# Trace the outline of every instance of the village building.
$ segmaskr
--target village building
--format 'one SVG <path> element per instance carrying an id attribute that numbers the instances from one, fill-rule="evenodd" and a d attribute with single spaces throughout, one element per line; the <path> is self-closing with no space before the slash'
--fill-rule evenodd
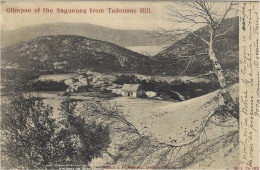
<path id="1" fill-rule="evenodd" d="M 68 79 L 64 80 L 65 85 L 69 86 L 76 82 L 76 80 L 71 78 L 72 79 Z"/>
<path id="2" fill-rule="evenodd" d="M 75 79 L 79 80 L 77 81 L 85 85 L 86 87 L 89 83 L 89 82 L 88 78 L 82 75 L 81 75 Z"/>
<path id="3" fill-rule="evenodd" d="M 71 93 L 80 92 L 86 92 L 87 88 L 88 84 L 89 86 L 89 81 L 87 77 L 82 75 L 81 75 L 76 78 L 72 79 L 68 79 L 64 81 L 65 84 L 69 86 L 66 91 Z"/>
<path id="4" fill-rule="evenodd" d="M 79 82 L 76 82 L 72 84 L 67 88 L 66 92 L 72 93 L 81 92 L 85 92 L 87 88 L 85 87 L 87 86 Z"/>
<path id="5" fill-rule="evenodd" d="M 145 93 L 145 92 L 142 87 L 141 84 L 124 84 L 122 88 L 122 96 L 133 97 L 140 97 L 144 95 Z"/>

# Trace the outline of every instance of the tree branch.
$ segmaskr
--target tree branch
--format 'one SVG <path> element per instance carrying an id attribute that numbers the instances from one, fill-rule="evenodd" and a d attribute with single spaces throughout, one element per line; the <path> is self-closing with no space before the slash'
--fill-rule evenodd
<path id="1" fill-rule="evenodd" d="M 226 17 L 228 13 L 232 8 L 235 4 L 234 2 L 230 2 L 229 6 L 225 12 L 223 16 L 214 27 L 216 30 L 222 22 Z"/>
<path id="2" fill-rule="evenodd" d="M 209 18 L 209 22 L 210 20 L 209 24 L 212 26 L 214 26 L 215 22 L 216 22 L 212 16 L 212 14 L 211 9 L 206 6 L 206 2 L 204 1 L 198 1 L 200 2 L 196 2 L 200 7 L 201 5 L 201 7 L 205 13 L 207 17 L 208 15 Z"/>
<path id="3" fill-rule="evenodd" d="M 211 120 L 210 123 L 214 124 L 215 126 L 226 127 L 236 127 L 233 125 L 225 125 L 218 123 L 214 122 L 216 121 Z"/>
<path id="4" fill-rule="evenodd" d="M 217 35 L 215 35 L 215 38 L 214 36 L 213 41 L 217 38 L 221 36 L 226 35 L 226 33 L 228 33 L 233 27 L 235 23 L 235 19 L 234 17 L 233 22 L 230 28 L 226 30 L 226 31 Z"/>
<path id="5" fill-rule="evenodd" d="M 194 34 L 194 32 L 188 31 L 188 33 L 196 37 L 204 42 L 208 45 L 209 45 L 209 42 L 201 37 L 197 36 L 199 35 Z"/>
<path id="6" fill-rule="evenodd" d="M 174 144 L 164 143 L 164 142 L 160 144 L 167 146 L 172 147 L 181 147 L 186 146 L 198 140 L 199 139 L 201 134 L 204 130 L 207 125 L 210 121 L 211 118 L 216 115 L 216 109 L 217 111 L 219 107 L 216 108 L 209 114 L 208 115 L 206 119 L 205 119 L 203 124 L 201 128 L 195 136 L 194 138 L 188 141 L 186 141 L 182 143 Z"/>
<path id="7" fill-rule="evenodd" d="M 195 57 L 195 56 L 192 58 L 191 58 L 186 67 L 180 74 L 181 75 L 187 70 L 190 64 Z"/>

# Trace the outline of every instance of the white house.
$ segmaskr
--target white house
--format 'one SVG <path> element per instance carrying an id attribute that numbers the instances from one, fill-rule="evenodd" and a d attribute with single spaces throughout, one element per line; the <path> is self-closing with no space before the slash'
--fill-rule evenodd
<path id="1" fill-rule="evenodd" d="M 142 87 L 141 84 L 124 84 L 122 88 L 122 96 L 133 97 L 139 97 L 143 95 L 144 93 L 145 95 L 145 92 Z"/>

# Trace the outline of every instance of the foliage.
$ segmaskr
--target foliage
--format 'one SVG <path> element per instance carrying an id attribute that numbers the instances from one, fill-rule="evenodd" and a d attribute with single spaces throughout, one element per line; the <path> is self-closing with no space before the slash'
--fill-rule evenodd
<path id="1" fill-rule="evenodd" d="M 67 85 L 63 82 L 65 81 L 59 81 L 59 82 L 52 80 L 46 80 L 44 81 L 38 80 L 32 83 L 32 90 L 37 91 L 65 91 L 67 87 Z"/>
<path id="2" fill-rule="evenodd" d="M 135 84 L 139 82 L 140 81 L 135 75 L 131 75 L 123 74 L 119 76 L 118 75 L 115 81 L 113 83 L 121 85 L 128 84 Z"/>
<path id="3" fill-rule="evenodd" d="M 2 117 L 1 121 L 2 125 L 1 129 L 3 141 L 2 146 L 2 166 L 8 168 L 25 168 L 34 169 L 50 167 L 53 168 L 57 165 L 76 164 L 82 164 L 87 165 L 93 158 L 102 156 L 103 153 L 107 148 L 110 142 L 109 137 L 109 130 L 108 128 L 94 122 L 89 123 L 81 116 L 75 114 L 75 101 L 65 100 L 61 105 L 62 120 L 58 121 L 52 118 L 52 109 L 49 105 L 45 105 L 40 97 L 34 97 L 30 95 L 24 95 L 20 94 L 10 98 L 2 107 Z"/>
<path id="4" fill-rule="evenodd" d="M 17 69 L 1 69 L 1 85 L 5 86 L 2 91 L 2 95 L 6 95 L 14 93 L 12 92 L 28 91 L 26 92 L 31 91 L 31 86 L 27 83 L 30 81 L 39 77 L 39 73 L 35 71 L 31 70 Z"/>
<path id="5" fill-rule="evenodd" d="M 53 156 L 52 152 L 54 147 L 52 143 L 54 136 L 55 130 L 57 127 L 55 120 L 50 117 L 52 113 L 52 108 L 43 104 L 43 101 L 37 97 L 18 95 L 11 98 L 9 103 L 3 104 L 2 109 L 2 119 L 1 119 L 4 142 L 5 142 L 2 153 L 7 158 L 3 164 L 9 164 L 10 167 L 15 168 L 41 168 L 46 165 L 53 160 Z"/>
<path id="6" fill-rule="evenodd" d="M 3 82 L 4 80 L 3 84 L 6 81 L 11 81 L 20 82 L 24 83 L 29 81 L 30 80 L 37 79 L 39 77 L 39 73 L 35 71 L 27 69 L 26 70 L 24 69 L 1 69 L 1 77 Z"/>
<path id="7" fill-rule="evenodd" d="M 65 118 L 61 123 L 62 127 L 57 134 L 57 138 L 59 139 L 59 143 L 63 143 L 64 144 L 59 146 L 60 153 L 56 156 L 63 159 L 60 160 L 60 164 L 88 164 L 92 159 L 97 157 L 101 157 L 103 152 L 107 149 L 110 143 L 109 131 L 108 126 L 103 126 L 95 122 L 87 123 L 85 119 L 82 115 L 77 115 L 75 112 L 76 106 L 76 102 L 72 99 L 67 99 L 62 102 L 60 106 L 61 106 L 61 114 Z"/>
<path id="8" fill-rule="evenodd" d="M 155 81 L 154 79 L 146 80 L 142 80 L 138 79 L 138 77 L 134 75 L 127 75 L 123 74 L 123 75 L 118 76 L 116 80 L 112 83 L 123 85 L 124 84 L 141 84 L 144 90 L 147 91 L 153 91 L 157 93 L 157 96 L 159 96 L 165 100 L 180 100 L 180 98 L 178 94 L 177 93 L 181 94 L 186 99 L 188 99 L 200 96 L 214 91 L 218 89 L 219 89 L 219 84 L 213 77 L 212 81 L 206 81 L 194 82 L 188 81 L 184 82 L 181 80 L 176 80 L 169 83 L 165 81 Z"/>
<path id="9" fill-rule="evenodd" d="M 218 82 L 213 80 L 214 81 L 208 82 L 204 81 L 198 82 L 184 82 L 181 80 L 177 80 L 170 83 L 170 91 L 174 91 L 179 93 L 185 97 L 187 99 L 196 97 L 204 95 L 214 91 L 220 88 L 219 84 Z"/>

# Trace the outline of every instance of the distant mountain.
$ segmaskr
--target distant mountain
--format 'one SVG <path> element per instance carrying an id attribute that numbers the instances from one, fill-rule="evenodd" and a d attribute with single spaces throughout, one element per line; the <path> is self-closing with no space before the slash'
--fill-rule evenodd
<path id="1" fill-rule="evenodd" d="M 152 56 L 153 70 L 154 74 L 178 75 L 182 73 L 186 68 L 190 60 L 186 60 L 185 56 L 190 56 L 196 54 L 207 53 L 207 45 L 202 41 L 192 35 L 189 35 L 184 38 L 178 41 L 169 47 L 153 57 Z M 231 73 L 236 73 L 236 76 L 238 76 L 237 72 L 239 64 L 239 22 L 238 17 L 234 18 L 225 19 L 222 24 L 218 33 L 223 33 L 229 28 L 230 28 L 235 18 L 235 22 L 231 30 L 224 36 L 219 37 L 216 41 L 215 46 L 217 56 L 226 74 Z M 194 58 L 190 63 L 188 69 L 182 75 L 198 75 L 210 71 L 213 67 L 209 59 L 208 55 L 204 55 Z M 209 31 L 208 27 L 203 27 L 194 32 L 194 33 L 199 36 L 203 37 L 205 39 L 209 39 Z"/>
<path id="2" fill-rule="evenodd" d="M 2 51 L 2 61 L 10 65 L 14 65 L 19 68 L 30 69 L 38 71 L 47 71 L 64 72 L 88 69 L 99 72 L 115 72 L 113 71 L 121 72 L 150 73 L 150 58 L 127 49 L 108 42 L 92 39 L 80 36 L 70 35 L 57 35 L 55 36 L 42 36 L 28 41 L 4 48 Z"/>
<path id="3" fill-rule="evenodd" d="M 163 74 L 173 76 L 180 75 L 183 71 L 183 75 L 194 76 L 211 71 L 213 67 L 209 59 L 208 55 L 204 55 L 194 58 L 190 63 L 188 69 L 184 72 L 189 62 L 184 57 L 207 52 L 207 46 L 202 41 L 191 35 L 188 35 L 184 38 L 176 42 L 153 57 L 148 57 L 119 46 L 109 42 L 73 35 L 53 35 L 51 36 L 42 36 L 20 43 L 3 48 L 2 53 L 2 65 L 4 63 L 11 67 L 27 68 L 28 69 L 54 71 L 74 71 L 78 69 L 91 69 L 98 72 L 127 72 L 148 74 L 161 75 Z M 224 70 L 225 74 L 233 78 L 238 78 L 239 52 L 239 37 L 238 16 L 233 26 L 227 35 L 219 37 L 216 41 L 215 46 L 217 56 Z M 116 33 L 114 29 L 97 26 L 96 28 L 100 27 L 100 30 L 97 29 L 95 36 L 111 38 L 110 41 L 118 39 L 123 44 L 128 45 L 132 43 L 136 46 L 147 43 L 150 45 L 157 42 L 155 40 L 150 42 L 144 41 L 138 38 L 132 41 L 127 41 L 141 34 L 136 34 L 131 38 L 132 32 L 124 31 Z M 50 33 L 53 30 L 49 30 L 51 27 L 41 25 L 37 30 L 35 27 L 28 28 L 26 32 L 31 36 Z M 224 20 L 218 33 L 222 33 L 232 25 L 234 18 Z M 208 31 L 208 27 L 203 27 L 194 32 L 194 33 L 207 39 L 209 35 Z M 61 28 L 59 30 L 66 30 L 76 34 L 77 29 L 72 23 L 73 27 Z M 57 29 L 54 29 L 53 34 L 57 33 L 58 27 L 65 23 L 56 24 Z M 78 29 L 81 30 L 88 27 L 86 25 Z M 109 32 L 100 33 L 104 29 Z M 35 33 L 32 32 L 33 29 L 39 31 Z M 32 33 L 29 34 L 30 29 Z"/>
<path id="4" fill-rule="evenodd" d="M 40 36 L 59 35 L 75 35 L 87 37 L 94 39 L 111 42 L 120 46 L 126 47 L 131 46 L 159 46 L 166 44 L 168 38 L 164 37 L 155 37 L 151 35 L 152 32 L 144 30 L 123 30 L 110 28 L 91 24 L 83 23 L 50 23 L 48 24 L 44 24 L 27 27 L 20 28 L 15 30 L 2 30 L 2 47 L 6 47 L 12 45 L 22 42 L 25 42 L 29 40 Z"/>

